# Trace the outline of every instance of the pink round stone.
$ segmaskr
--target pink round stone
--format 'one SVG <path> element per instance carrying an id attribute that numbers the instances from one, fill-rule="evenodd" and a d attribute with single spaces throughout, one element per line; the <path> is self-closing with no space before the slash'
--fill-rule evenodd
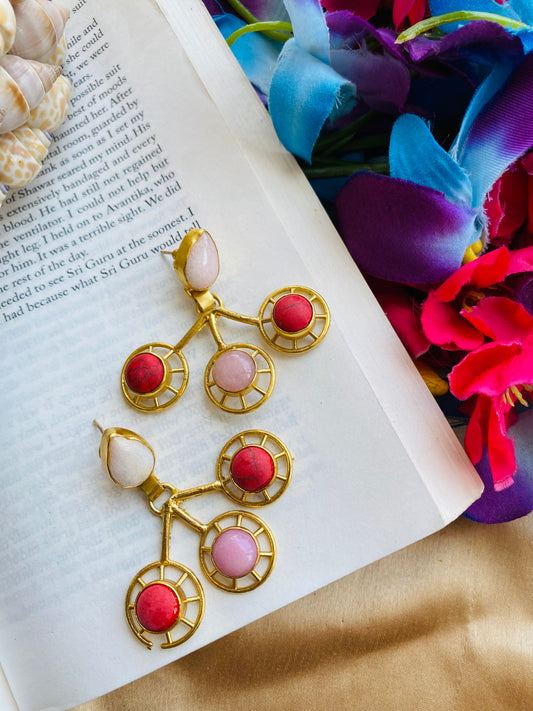
<path id="1" fill-rule="evenodd" d="M 216 538 L 213 544 L 211 552 L 213 562 L 218 571 L 229 578 L 239 578 L 244 576 L 252 571 L 257 561 L 258 555 L 258 549 L 256 541 L 250 533 L 243 529 L 239 528 L 230 528 L 221 532 Z"/>
<path id="2" fill-rule="evenodd" d="M 256 374 L 256 367 L 253 359 L 248 353 L 235 349 L 222 353 L 217 359 L 213 368 L 213 379 L 217 386 L 227 392 L 240 392 L 246 389 L 252 382 Z"/>
<path id="3" fill-rule="evenodd" d="M 161 632 L 170 628 L 175 622 L 179 613 L 179 600 L 176 592 L 166 585 L 161 583 L 156 583 L 147 586 L 142 590 L 137 599 L 135 606 L 135 610 L 140 624 L 146 629 L 153 632 Z"/>

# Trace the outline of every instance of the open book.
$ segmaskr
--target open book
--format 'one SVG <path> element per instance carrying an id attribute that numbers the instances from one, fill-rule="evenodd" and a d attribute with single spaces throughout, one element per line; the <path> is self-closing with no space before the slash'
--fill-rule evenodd
<path id="1" fill-rule="evenodd" d="M 481 484 L 462 449 L 399 342 L 294 160 L 278 143 L 267 114 L 200 2 L 75 0 L 68 25 L 69 49 L 64 70 L 73 82 L 70 116 L 58 131 L 39 178 L 3 203 L 1 223 L 2 441 L 0 663 L 19 709 L 69 708 L 118 687 L 446 525 L 480 495 Z M 158 479 L 183 489 L 214 481 L 217 456 L 225 442 L 243 430 L 258 428 L 280 436 L 295 458 L 292 479 L 282 498 L 258 511 L 277 539 L 277 562 L 270 578 L 254 591 L 236 596 L 210 585 L 200 570 L 197 532 L 175 520 L 169 554 L 195 572 L 206 592 L 203 623 L 186 642 L 170 649 L 147 648 L 130 632 L 124 612 L 125 593 L 137 572 L 160 556 L 161 524 L 138 491 L 118 489 L 102 470 L 98 455 L 100 435 L 92 419 L 107 427 L 124 427 L 141 434 L 155 450 Z M 152 342 L 177 343 L 194 321 L 196 311 L 173 271 L 172 259 L 158 252 L 175 249 L 189 229 L 200 226 L 210 231 L 220 252 L 221 271 L 213 290 L 233 310 L 254 316 L 268 293 L 295 283 L 319 291 L 331 308 L 331 326 L 322 344 L 299 355 L 274 354 L 251 325 L 230 324 L 227 341 L 255 343 L 273 354 L 277 372 L 276 387 L 266 404 L 246 415 L 228 414 L 213 406 L 204 392 L 203 373 L 216 345 L 202 331 L 185 349 L 190 371 L 188 387 L 176 405 L 150 415 L 130 408 L 121 395 L 120 374 L 124 361 L 139 345 Z M 217 491 L 187 503 L 186 509 L 202 522 L 237 506 Z"/>

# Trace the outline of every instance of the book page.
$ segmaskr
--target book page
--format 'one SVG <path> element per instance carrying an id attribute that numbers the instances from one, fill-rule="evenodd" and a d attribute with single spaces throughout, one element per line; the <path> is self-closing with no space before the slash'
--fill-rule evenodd
<path id="1" fill-rule="evenodd" d="M 0 325 L 4 347 L 1 520 L 3 525 L 0 661 L 21 710 L 68 708 L 114 689 L 435 530 L 461 512 L 480 492 L 480 483 L 311 192 L 268 128 L 262 142 L 238 127 L 243 118 L 266 126 L 267 117 L 199 3 L 180 14 L 180 41 L 154 2 L 79 0 L 72 4 L 66 72 L 74 84 L 70 115 L 58 131 L 39 178 L 3 203 L 2 214 Z M 254 512 L 274 531 L 278 557 L 270 579 L 251 593 L 236 596 L 212 586 L 200 570 L 198 533 L 174 520 L 169 556 L 197 573 L 207 601 L 203 623 L 189 640 L 176 648 L 148 650 L 130 633 L 123 604 L 132 578 L 161 555 L 161 519 L 151 514 L 140 492 L 118 489 L 102 470 L 98 458 L 100 435 L 92 420 L 115 426 L 136 430 L 155 449 L 157 477 L 183 490 L 216 480 L 215 462 L 226 441 L 241 431 L 257 428 L 280 436 L 295 458 L 291 483 L 281 499 Z M 319 291 L 329 304 L 333 321 L 324 342 L 308 353 L 289 355 L 271 352 L 277 374 L 274 392 L 264 406 L 247 415 L 231 415 L 214 408 L 204 392 L 204 369 L 217 347 L 209 333 L 199 332 L 183 350 L 190 367 L 189 384 L 177 404 L 156 414 L 143 414 L 127 406 L 120 392 L 120 373 L 127 356 L 146 342 L 177 344 L 196 319 L 195 306 L 178 281 L 169 256 L 160 256 L 160 249 L 172 250 L 194 225 L 208 229 L 217 243 L 222 268 L 213 290 L 232 311 L 256 316 L 264 299 L 278 288 L 297 283 Z M 184 503 L 184 509 L 204 524 L 237 506 L 218 491 Z M 255 326 L 219 321 L 226 342 L 250 343 L 268 349 Z M 219 72 L 223 70 L 229 99 L 218 108 Z M 446 469 L 452 496 L 436 496 Z M 206 82 L 204 64 L 210 56 L 215 86 Z M 402 429 L 414 430 L 404 445 Z M 193 54 L 194 41 L 204 52 Z"/>

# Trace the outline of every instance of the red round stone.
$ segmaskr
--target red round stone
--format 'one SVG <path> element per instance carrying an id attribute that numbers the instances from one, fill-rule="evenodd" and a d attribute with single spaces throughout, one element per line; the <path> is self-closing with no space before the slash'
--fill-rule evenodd
<path id="1" fill-rule="evenodd" d="M 179 611 L 179 600 L 175 591 L 165 584 L 155 583 L 144 588 L 139 595 L 136 602 L 136 615 L 141 625 L 146 629 L 153 632 L 161 632 L 170 628 L 175 622 L 178 617 Z"/>
<path id="2" fill-rule="evenodd" d="M 230 472 L 233 480 L 239 488 L 247 492 L 257 492 L 265 488 L 271 481 L 274 475 L 275 470 L 274 461 L 271 455 L 264 449 L 260 447 L 251 445 L 243 447 L 233 456 L 230 467 Z"/>
<path id="3" fill-rule="evenodd" d="M 273 308 L 272 316 L 275 323 L 280 330 L 290 333 L 295 333 L 304 329 L 311 323 L 313 316 L 313 307 L 309 300 L 303 296 L 298 294 L 289 294 L 280 298 L 275 304 Z"/>
<path id="4" fill-rule="evenodd" d="M 165 373 L 164 365 L 160 358 L 152 353 L 141 353 L 132 358 L 127 365 L 125 371 L 125 379 L 128 386 L 131 390 L 137 393 L 143 394 L 151 392 L 157 389 L 163 380 Z"/>

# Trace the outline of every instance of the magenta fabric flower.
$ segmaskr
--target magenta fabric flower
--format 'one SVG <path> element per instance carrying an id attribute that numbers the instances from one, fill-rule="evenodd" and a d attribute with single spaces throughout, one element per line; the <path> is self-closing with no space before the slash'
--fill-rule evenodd
<path id="1" fill-rule="evenodd" d="M 425 334 L 432 343 L 446 350 L 459 350 L 470 351 L 479 347 L 485 340 L 484 334 L 468 320 L 468 315 L 471 306 L 487 296 L 494 295 L 516 296 L 517 287 L 506 282 L 507 278 L 518 273 L 528 275 L 533 271 L 533 246 L 510 252 L 505 246 L 485 254 L 458 269 L 436 289 L 430 292 L 422 307 L 421 322 Z M 523 288 L 518 283 L 519 291 Z"/>
<path id="2" fill-rule="evenodd" d="M 435 290 L 429 292 L 428 297 L 422 308 L 421 322 L 425 334 L 432 343 L 447 350 L 464 350 L 469 351 L 478 347 L 484 343 L 484 335 L 471 325 L 462 315 L 462 309 L 469 299 L 483 298 L 484 290 L 503 281 L 508 273 L 510 258 L 508 249 L 500 248 L 484 255 L 458 269 Z"/>
<path id="3" fill-rule="evenodd" d="M 485 200 L 484 209 L 488 222 L 487 226 L 488 236 L 492 245 L 508 244 L 516 237 L 520 237 L 525 233 L 533 233 L 533 154 L 529 153 L 510 167 L 495 184 Z"/>
<path id="4" fill-rule="evenodd" d="M 465 440 L 465 448 L 473 463 L 479 462 L 484 445 L 486 445 L 496 491 L 511 486 L 516 468 L 516 462 L 513 443 L 508 435 L 509 417 L 514 416 L 513 409 L 518 402 L 525 406 L 533 388 L 533 316 L 526 311 L 523 306 L 506 297 L 497 296 L 482 299 L 477 305 L 461 311 L 461 315 L 482 334 L 491 340 L 466 355 L 452 370 L 449 376 L 450 389 L 453 395 L 463 401 L 477 395 L 475 406 L 468 424 Z"/>

